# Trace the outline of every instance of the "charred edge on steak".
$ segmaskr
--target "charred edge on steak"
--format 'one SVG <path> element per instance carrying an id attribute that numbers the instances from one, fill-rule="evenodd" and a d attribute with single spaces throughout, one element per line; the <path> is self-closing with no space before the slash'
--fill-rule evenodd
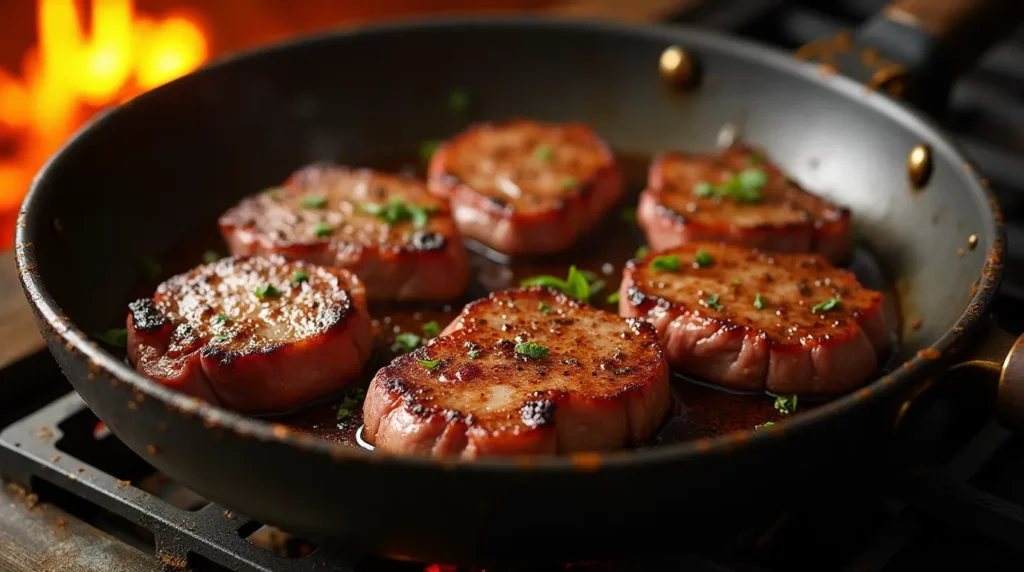
<path id="1" fill-rule="evenodd" d="M 138 331 L 147 332 L 158 330 L 168 324 L 166 317 L 155 307 L 152 298 L 143 298 L 135 301 L 129 304 L 129 309 L 131 313 L 135 329 Z"/>
<path id="2" fill-rule="evenodd" d="M 442 235 L 437 233 L 425 231 L 418 231 L 412 235 L 411 242 L 413 249 L 424 252 L 431 252 L 444 250 L 448 240 Z"/>
<path id="3" fill-rule="evenodd" d="M 529 427 L 533 428 L 549 426 L 553 425 L 555 421 L 556 404 L 552 401 L 548 400 L 526 402 L 519 410 L 523 423 Z"/>

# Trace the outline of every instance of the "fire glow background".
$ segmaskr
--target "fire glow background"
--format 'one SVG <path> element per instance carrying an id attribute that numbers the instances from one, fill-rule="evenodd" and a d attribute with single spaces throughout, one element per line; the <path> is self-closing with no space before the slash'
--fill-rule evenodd
<path id="1" fill-rule="evenodd" d="M 502 0 L 483 3 L 470 0 L 224 0 L 13 0 L 0 3 L 0 252 L 11 248 L 17 211 L 35 173 L 77 128 L 99 111 L 193 71 L 212 58 L 296 36 L 392 17 L 406 17 L 433 13 L 533 9 L 556 3 L 543 0 Z"/>

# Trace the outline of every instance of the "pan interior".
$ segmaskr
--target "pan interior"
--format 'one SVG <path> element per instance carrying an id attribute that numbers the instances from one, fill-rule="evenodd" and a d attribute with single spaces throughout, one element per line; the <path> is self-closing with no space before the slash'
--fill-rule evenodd
<path id="1" fill-rule="evenodd" d="M 382 167 L 412 162 L 424 141 L 445 138 L 475 121 L 519 117 L 588 123 L 626 157 L 634 186 L 641 184 L 644 159 L 664 149 L 705 150 L 716 146 L 723 125 L 731 125 L 812 191 L 850 208 L 861 241 L 856 270 L 868 285 L 888 291 L 898 329 L 897 362 L 936 342 L 957 320 L 971 301 L 972 288 L 997 237 L 984 192 L 958 155 L 914 116 L 841 78 L 824 77 L 781 58 L 691 31 L 659 29 L 637 30 L 590 24 L 503 21 L 479 25 L 436 23 L 310 40 L 217 65 L 138 98 L 86 130 L 53 161 L 29 198 L 23 239 L 34 244 L 40 278 L 59 309 L 87 334 L 122 326 L 127 301 L 154 286 L 140 279 L 143 260 L 164 260 L 165 272 L 177 272 L 199 263 L 203 249 L 225 250 L 213 231 L 215 218 L 243 196 L 279 183 L 300 166 L 320 161 Z M 574 251 L 547 261 L 505 265 L 483 255 L 474 256 L 478 276 L 466 300 L 538 272 L 564 275 L 569 263 L 600 271 L 605 263 L 613 264 L 605 294 L 617 285 L 619 269 L 642 239 L 636 229 L 621 221 L 620 207 Z M 704 71 L 698 86 L 683 92 L 667 89 L 658 76 L 657 63 L 662 49 L 676 42 L 690 48 Z M 769 399 L 714 395 L 726 403 L 755 403 L 736 408 L 735 425 L 702 428 L 688 436 L 705 436 L 766 421 L 773 414 Z M 378 308 L 373 312 L 405 331 L 433 318 L 443 325 L 465 300 L 450 307 Z M 924 190 L 911 190 L 904 163 L 912 146 L 929 141 L 934 149 L 933 177 Z M 334 427 L 332 404 L 291 420 L 306 429 Z M 317 431 L 330 439 L 351 442 L 351 431 Z M 463 111 L 451 108 L 452 93 L 469 98 Z M 978 236 L 977 248 L 967 248 L 971 234 Z M 127 366 L 118 376 L 132 377 Z"/>

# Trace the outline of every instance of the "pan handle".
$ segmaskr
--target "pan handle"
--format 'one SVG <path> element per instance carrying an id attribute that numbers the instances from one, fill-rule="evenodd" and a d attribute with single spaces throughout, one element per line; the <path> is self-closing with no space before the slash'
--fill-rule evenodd
<path id="1" fill-rule="evenodd" d="M 943 375 L 948 376 L 971 375 L 972 384 L 990 382 L 991 386 L 997 387 L 995 409 L 996 417 L 1000 424 L 1011 431 L 1024 432 L 1024 335 L 1017 337 L 992 324 L 980 337 L 979 341 L 968 350 L 960 353 L 952 366 L 947 369 Z"/>
<path id="2" fill-rule="evenodd" d="M 845 33 L 832 38 L 811 43 L 800 49 L 796 55 L 833 66 L 838 71 L 866 84 L 868 88 L 882 90 L 916 105 L 929 113 L 938 114 L 945 108 L 951 87 L 957 76 L 971 68 L 977 59 L 990 47 L 1011 33 L 1024 18 L 1024 0 L 892 0 L 884 10 L 864 24 L 853 37 Z"/>

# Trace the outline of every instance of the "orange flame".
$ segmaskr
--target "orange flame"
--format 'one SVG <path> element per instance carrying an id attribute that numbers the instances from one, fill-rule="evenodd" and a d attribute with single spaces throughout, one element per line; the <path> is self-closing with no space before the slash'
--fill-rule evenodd
<path id="1" fill-rule="evenodd" d="M 0 70 L 0 215 L 16 210 L 36 171 L 77 127 L 101 107 L 122 102 L 194 70 L 209 57 L 209 44 L 202 22 L 193 14 L 169 14 L 159 18 L 136 13 L 133 0 L 91 0 L 91 31 L 86 31 L 74 0 L 37 0 L 38 45 L 27 52 L 22 62 L 21 78 Z M 12 238 L 10 229 L 0 229 L 0 250 L 10 245 Z M 13 154 L 2 154 L 7 147 L 13 148 Z"/>

